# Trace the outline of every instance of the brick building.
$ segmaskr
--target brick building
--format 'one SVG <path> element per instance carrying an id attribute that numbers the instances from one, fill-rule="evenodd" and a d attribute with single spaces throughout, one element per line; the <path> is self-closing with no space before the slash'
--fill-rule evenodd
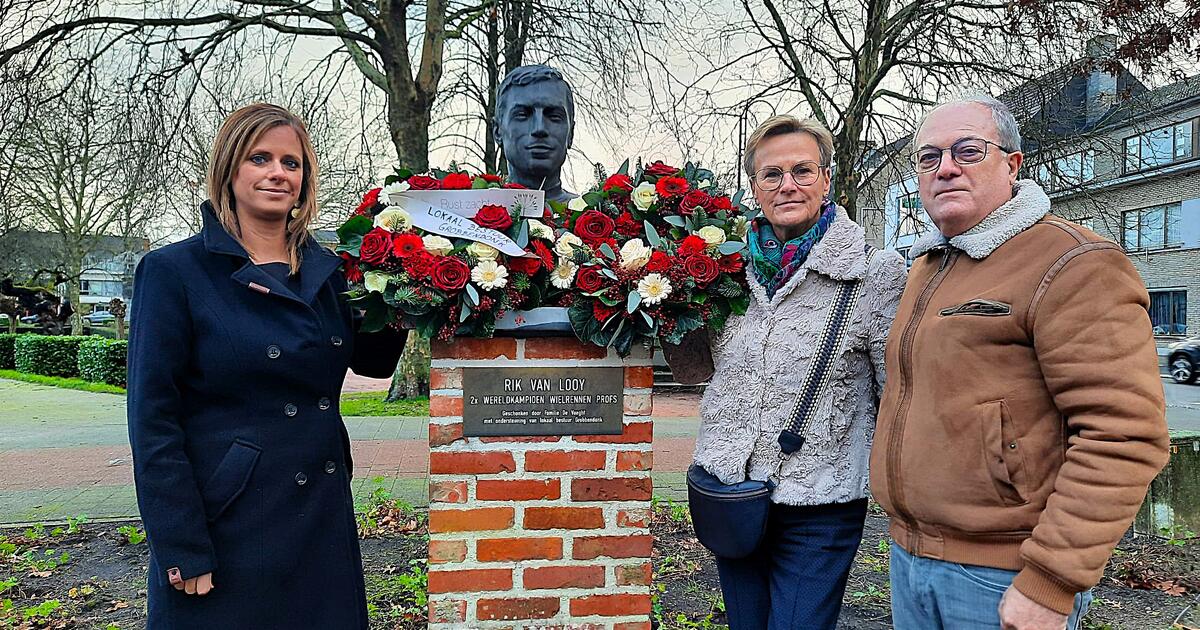
<path id="1" fill-rule="evenodd" d="M 1145 281 L 1151 297 L 1151 317 L 1157 335 L 1171 337 L 1200 334 L 1200 75 L 1152 90 L 1122 68 L 1110 73 L 1087 56 L 997 97 L 1011 107 L 1022 127 L 1025 176 L 1039 181 L 1050 195 L 1054 214 L 1082 224 L 1122 245 Z M 876 245 L 906 253 L 920 232 L 933 224 L 923 210 L 910 160 L 910 138 L 902 138 L 868 155 L 858 217 Z"/>

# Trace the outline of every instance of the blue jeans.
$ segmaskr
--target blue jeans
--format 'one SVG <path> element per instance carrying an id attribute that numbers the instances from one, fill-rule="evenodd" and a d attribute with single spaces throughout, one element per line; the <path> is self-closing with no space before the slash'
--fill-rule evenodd
<path id="1" fill-rule="evenodd" d="M 912 556 L 893 541 L 890 554 L 890 570 L 893 624 L 896 630 L 995 630 L 1001 627 L 998 610 L 1002 596 L 1011 584 L 1018 572 L 994 568 L 963 564 Z M 1077 630 L 1093 598 L 1091 590 L 1076 594 L 1074 607 L 1066 624 L 1066 630 Z"/>
<path id="2" fill-rule="evenodd" d="M 772 504 L 768 519 L 768 528 L 762 546 L 748 558 L 734 560 L 718 558 L 717 565 L 730 630 L 779 630 L 826 629 L 835 628 L 850 568 L 861 539 L 867 506 L 865 498 L 847 503 L 816 506 L 792 506 Z"/>

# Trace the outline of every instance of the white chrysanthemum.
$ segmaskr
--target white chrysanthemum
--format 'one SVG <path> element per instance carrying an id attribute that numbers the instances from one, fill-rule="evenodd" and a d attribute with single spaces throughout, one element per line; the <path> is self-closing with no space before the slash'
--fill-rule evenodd
<path id="1" fill-rule="evenodd" d="M 506 287 L 507 281 L 507 269 L 493 260 L 484 260 L 476 265 L 471 272 L 472 281 L 485 290 L 489 290 Z"/>
<path id="2" fill-rule="evenodd" d="M 553 242 L 555 238 L 553 229 L 536 219 L 529 219 L 528 222 L 530 236 L 534 238 L 539 238 Z"/>
<path id="3" fill-rule="evenodd" d="M 423 244 L 425 249 L 432 254 L 437 255 L 447 255 L 453 248 L 453 243 L 449 240 L 439 235 L 430 234 L 423 237 Z"/>
<path id="4" fill-rule="evenodd" d="M 724 230 L 719 227 L 710 225 L 701 228 L 697 233 L 705 242 L 707 247 L 711 249 L 718 247 L 727 240 Z"/>
<path id="5" fill-rule="evenodd" d="M 640 239 L 635 238 L 626 242 L 620 249 L 621 268 L 626 271 L 639 269 L 645 265 L 649 260 L 653 251 L 643 243 Z"/>
<path id="6" fill-rule="evenodd" d="M 475 256 L 477 260 L 484 261 L 493 261 L 499 256 L 499 251 L 489 245 L 479 242 L 475 242 L 467 247 L 467 251 Z"/>
<path id="7" fill-rule="evenodd" d="M 389 277 L 386 273 L 372 271 L 368 271 L 364 273 L 364 286 L 368 291 L 382 293 L 386 290 Z"/>
<path id="8" fill-rule="evenodd" d="M 374 226 L 382 228 L 390 232 L 402 232 L 410 228 L 412 224 L 412 219 L 410 214 L 404 210 L 399 208 L 391 207 L 384 210 L 377 215 L 374 220 Z"/>
<path id="9" fill-rule="evenodd" d="M 568 209 L 574 212 L 584 212 L 587 208 L 587 204 L 581 197 L 577 197 L 570 200 L 567 205 Z"/>
<path id="10" fill-rule="evenodd" d="M 749 230 L 749 221 L 744 216 L 740 216 L 735 219 L 730 233 L 744 241 Z"/>
<path id="11" fill-rule="evenodd" d="M 646 210 L 657 201 L 658 195 L 654 184 L 643 182 L 633 189 L 631 195 L 631 199 L 638 208 L 642 210 Z"/>
<path id="12" fill-rule="evenodd" d="M 559 265 L 551 272 L 550 282 L 555 287 L 561 289 L 570 289 L 579 267 L 570 261 L 560 261 Z"/>
<path id="13" fill-rule="evenodd" d="M 382 187 L 379 197 L 379 202 L 385 205 L 391 205 L 395 203 L 391 198 L 392 194 L 405 192 L 411 188 L 410 184 L 406 181 L 399 181 Z"/>
<path id="14" fill-rule="evenodd" d="M 584 247 L 583 241 L 577 236 L 569 232 L 561 235 L 558 239 L 554 250 L 562 257 L 572 257 L 575 247 Z"/>
<path id="15" fill-rule="evenodd" d="M 652 305 L 659 303 L 670 294 L 672 287 L 668 279 L 657 273 L 650 273 L 638 282 L 637 290 L 645 304 Z"/>

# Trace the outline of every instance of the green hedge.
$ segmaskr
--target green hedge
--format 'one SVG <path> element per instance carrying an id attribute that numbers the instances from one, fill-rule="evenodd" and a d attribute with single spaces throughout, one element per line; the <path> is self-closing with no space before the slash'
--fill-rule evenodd
<path id="1" fill-rule="evenodd" d="M 15 368 L 14 355 L 15 340 L 19 335 L 7 333 L 0 333 L 0 369 L 11 369 Z"/>
<path id="2" fill-rule="evenodd" d="M 122 340 L 116 340 L 97 337 L 89 337 L 79 346 L 77 363 L 79 376 L 85 380 L 100 383 L 105 383 L 120 387 L 126 387 L 127 342 Z"/>
<path id="3" fill-rule="evenodd" d="M 90 337 L 74 336 L 49 336 L 25 334 L 17 337 L 14 346 L 14 361 L 15 369 L 22 372 L 49 376 L 78 377 L 78 354 L 79 346 Z"/>

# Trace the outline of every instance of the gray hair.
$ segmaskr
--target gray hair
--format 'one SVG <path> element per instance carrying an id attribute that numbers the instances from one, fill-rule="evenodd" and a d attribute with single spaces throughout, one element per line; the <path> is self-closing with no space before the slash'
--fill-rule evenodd
<path id="1" fill-rule="evenodd" d="M 1022 143 L 1019 126 L 1009 107 L 998 99 L 981 92 L 973 92 L 953 100 L 942 102 L 924 114 L 919 123 L 913 136 L 914 140 L 930 115 L 935 111 L 945 105 L 964 103 L 977 104 L 986 107 L 990 112 L 998 132 L 997 142 L 1007 151 L 1021 151 Z"/>

